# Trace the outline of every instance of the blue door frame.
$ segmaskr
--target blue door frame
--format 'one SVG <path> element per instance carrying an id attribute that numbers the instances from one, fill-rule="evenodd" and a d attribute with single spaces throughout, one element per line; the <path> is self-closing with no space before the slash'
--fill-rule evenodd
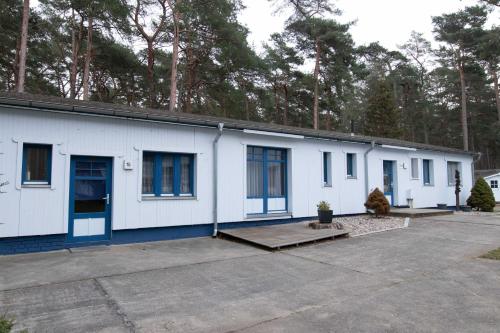
<path id="1" fill-rule="evenodd" d="M 111 219 L 112 197 L 112 158 L 106 157 L 80 156 L 72 156 L 70 165 L 69 214 L 67 243 L 81 243 L 111 240 Z M 93 218 L 105 218 L 104 233 L 98 235 L 78 236 L 74 236 L 74 219 L 91 219 Z M 85 212 L 76 212 L 79 208 L 75 205 L 75 201 L 80 194 L 76 193 L 78 181 L 87 182 L 87 188 L 91 188 L 86 195 L 85 199 L 96 202 L 101 201 L 102 208 L 94 212 L 91 208 L 85 209 Z M 93 188 L 90 185 L 93 181 L 101 185 L 99 188 Z M 91 166 L 88 169 L 80 169 L 76 166 L 83 165 Z M 92 167 L 97 165 L 98 169 Z M 102 182 L 105 182 L 103 187 Z"/>
<path id="2" fill-rule="evenodd" d="M 383 173 L 384 191 L 384 195 L 392 197 L 391 198 L 391 203 L 390 201 L 391 206 L 394 206 L 394 161 L 388 161 L 384 160 L 383 163 Z"/>

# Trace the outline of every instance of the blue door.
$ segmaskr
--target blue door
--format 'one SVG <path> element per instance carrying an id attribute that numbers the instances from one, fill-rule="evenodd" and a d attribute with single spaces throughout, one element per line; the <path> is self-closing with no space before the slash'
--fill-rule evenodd
<path id="1" fill-rule="evenodd" d="M 71 157 L 70 176 L 69 213 L 68 238 L 68 242 L 75 243 L 101 241 L 109 240 L 111 235 L 112 179 L 112 158 L 81 156 L 75 156 Z"/>
<path id="2" fill-rule="evenodd" d="M 385 161 L 384 159 L 383 164 L 383 170 L 384 194 L 391 205 L 392 207 L 394 204 L 394 173 L 393 175 L 394 167 L 394 161 Z"/>

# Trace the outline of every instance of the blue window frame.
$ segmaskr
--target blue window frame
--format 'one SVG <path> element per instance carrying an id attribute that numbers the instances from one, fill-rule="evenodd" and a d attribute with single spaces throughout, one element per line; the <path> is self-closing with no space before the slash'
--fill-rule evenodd
<path id="1" fill-rule="evenodd" d="M 432 179 L 431 160 L 425 159 L 423 161 L 423 179 L 424 185 L 432 185 Z"/>
<path id="2" fill-rule="evenodd" d="M 286 150 L 282 149 L 248 146 L 247 149 L 247 198 L 279 198 L 286 197 L 287 184 L 286 177 Z"/>
<path id="3" fill-rule="evenodd" d="M 24 143 L 23 146 L 22 178 L 22 184 L 30 185 L 50 185 L 51 181 L 52 150 L 52 145 Z"/>
<path id="4" fill-rule="evenodd" d="M 142 182 L 142 191 L 143 195 L 158 196 L 194 196 L 194 154 L 188 154 L 166 153 L 154 152 L 143 152 L 143 159 Z"/>
<path id="5" fill-rule="evenodd" d="M 355 178 L 356 176 L 356 161 L 355 154 L 351 153 L 347 153 L 346 156 L 346 171 L 347 177 L 351 178 Z"/>

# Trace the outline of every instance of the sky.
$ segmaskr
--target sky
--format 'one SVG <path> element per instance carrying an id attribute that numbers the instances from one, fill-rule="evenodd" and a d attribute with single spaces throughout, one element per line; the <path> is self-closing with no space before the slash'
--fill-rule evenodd
<path id="1" fill-rule="evenodd" d="M 338 19 L 342 22 L 357 21 L 350 31 L 357 45 L 367 44 L 374 41 L 379 41 L 385 48 L 395 49 L 409 39 L 411 31 L 423 32 L 426 39 L 433 40 L 431 17 L 455 11 L 464 7 L 477 4 L 476 0 L 338 0 L 334 2 L 343 13 Z M 246 8 L 240 15 L 240 20 L 250 31 L 249 41 L 258 51 L 262 51 L 262 43 L 266 41 L 272 33 L 282 31 L 287 17 L 286 13 L 276 14 L 272 3 L 267 0 L 242 0 Z M 489 24 L 500 24 L 500 12 L 498 8 L 492 15 Z"/>

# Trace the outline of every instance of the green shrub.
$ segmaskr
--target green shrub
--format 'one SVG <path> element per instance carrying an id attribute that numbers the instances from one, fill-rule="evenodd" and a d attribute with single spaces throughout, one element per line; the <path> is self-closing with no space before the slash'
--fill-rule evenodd
<path id="1" fill-rule="evenodd" d="M 390 211 L 390 205 L 387 199 L 383 193 L 377 188 L 376 189 L 372 191 L 369 195 L 367 200 L 365 204 L 364 204 L 367 209 L 375 211 L 374 212 L 376 217 L 378 217 L 382 215 L 387 215 Z"/>
<path id="2" fill-rule="evenodd" d="M 10 318 L 5 315 L 0 315 L 0 333 L 7 333 L 11 332 L 12 328 L 14 326 L 14 322 L 15 323 L 13 318 Z"/>
<path id="3" fill-rule="evenodd" d="M 487 212 L 492 212 L 495 206 L 495 200 L 494 195 L 490 187 L 485 180 L 481 176 L 476 182 L 473 188 L 472 188 L 470 197 L 467 200 L 467 205 L 468 205 L 475 209 Z"/>

